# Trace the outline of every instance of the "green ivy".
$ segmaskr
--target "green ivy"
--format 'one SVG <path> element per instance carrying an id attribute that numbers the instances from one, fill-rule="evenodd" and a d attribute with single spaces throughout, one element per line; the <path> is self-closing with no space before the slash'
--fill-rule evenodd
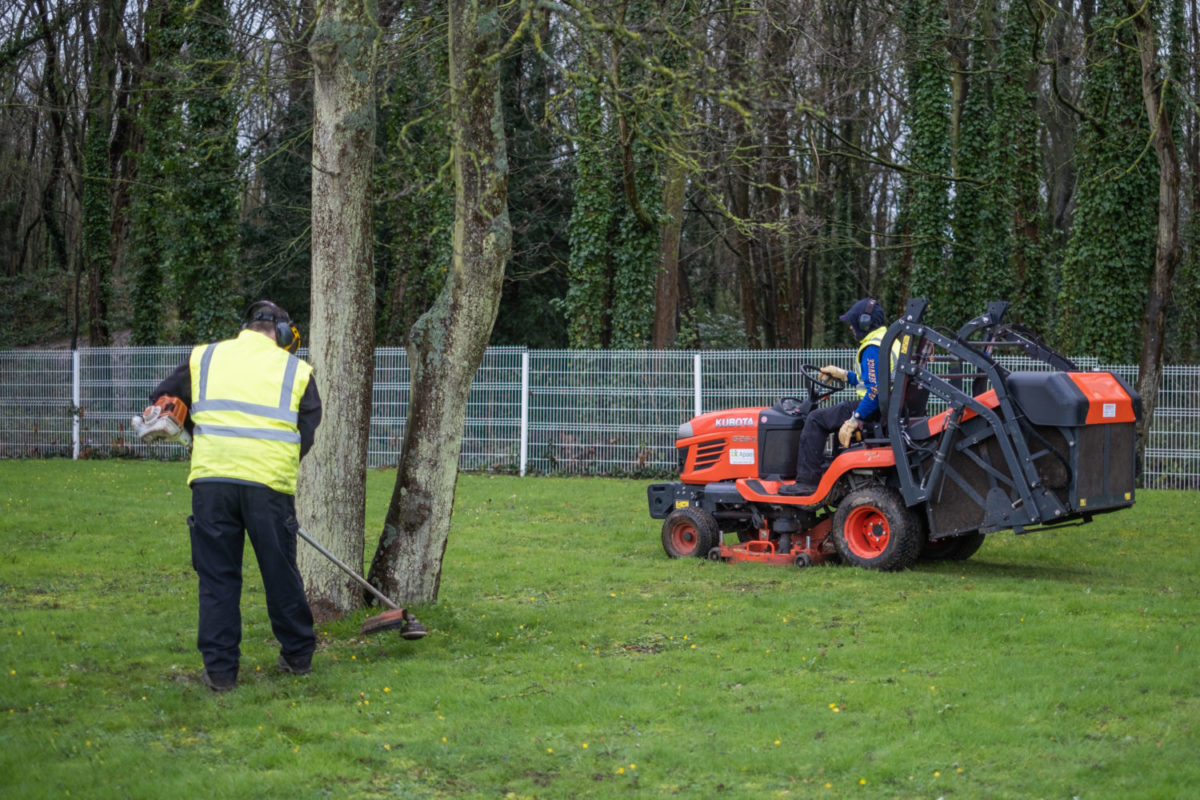
<path id="1" fill-rule="evenodd" d="M 1016 2 L 1009 7 L 998 55 L 992 134 L 993 152 L 1005 184 L 1006 213 L 1010 215 L 1006 226 L 1008 259 L 1004 264 L 1012 277 L 1005 289 L 1012 294 L 987 299 L 1008 299 L 1012 304 L 1011 317 L 1039 330 L 1053 319 L 1053 290 L 1040 230 L 1046 213 L 1040 185 L 1041 162 L 1040 125 L 1037 109 L 1037 64 L 1030 59 L 1037 43 L 1038 23 L 1029 4 Z"/>
<path id="2" fill-rule="evenodd" d="M 945 47 L 946 27 L 943 4 L 932 0 L 908 0 L 902 10 L 909 105 L 906 117 L 906 167 L 903 196 L 905 220 L 908 226 L 912 266 L 909 277 L 910 295 L 930 298 L 933 303 L 930 320 L 937 321 L 950 318 L 939 310 L 947 293 L 959 290 L 946 282 L 945 243 L 947 239 L 949 216 L 946 176 L 950 174 L 949 111 L 950 107 L 948 55 Z"/>
<path id="3" fill-rule="evenodd" d="M 1140 62 L 1132 24 L 1123 21 L 1121 2 L 1106 0 L 1095 22 L 1083 87 L 1083 104 L 1090 116 L 1081 133 L 1076 156 L 1079 171 L 1078 204 L 1063 266 L 1059 336 L 1063 349 L 1074 354 L 1095 356 L 1111 363 L 1136 363 L 1139 356 L 1139 331 L 1154 261 L 1158 180 L 1158 163 L 1147 145 L 1150 136 L 1140 89 Z"/>
<path id="4" fill-rule="evenodd" d="M 175 213 L 168 247 L 167 265 L 171 275 L 181 324 L 179 335 L 182 341 L 199 342 L 217 340 L 236 332 L 241 303 L 236 293 L 238 199 L 239 195 L 236 104 L 230 94 L 235 58 L 224 0 L 199 0 L 186 6 L 182 14 L 182 32 L 185 49 L 182 63 L 186 92 L 180 129 L 182 146 L 168 159 L 166 180 L 171 194 L 169 204 Z"/>
<path id="5" fill-rule="evenodd" d="M 568 227 L 570 250 L 568 267 L 569 285 L 564 304 L 570 347 L 581 349 L 606 347 L 609 340 L 608 314 L 611 306 L 610 263 L 615 220 L 616 185 L 611 167 L 613 161 L 608 139 L 608 128 L 598 88 L 585 85 L 578 90 L 576 97 L 576 138 L 574 192 L 575 202 Z"/>
<path id="6" fill-rule="evenodd" d="M 137 178 L 131 191 L 129 265 L 134 278 L 132 301 L 132 343 L 141 346 L 157 345 L 164 342 L 168 300 L 165 288 L 167 248 L 174 213 L 170 206 L 166 165 L 177 142 L 180 117 L 175 110 L 175 98 L 177 89 L 176 58 L 181 45 L 181 30 L 174 5 L 162 4 L 151 9 L 158 14 L 147 20 L 146 44 L 148 56 L 138 97 L 138 125 L 142 132 L 144 144 L 137 161 Z"/>

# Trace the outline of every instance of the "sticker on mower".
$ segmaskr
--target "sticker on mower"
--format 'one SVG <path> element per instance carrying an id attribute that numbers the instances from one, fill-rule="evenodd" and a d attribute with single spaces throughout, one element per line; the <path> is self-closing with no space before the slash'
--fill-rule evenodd
<path id="1" fill-rule="evenodd" d="M 755 453 L 754 449 L 748 448 L 732 448 L 728 451 L 730 464 L 737 465 L 753 465 L 755 462 Z"/>
<path id="2" fill-rule="evenodd" d="M 689 507 L 690 504 L 688 500 L 675 500 L 675 508 L 680 509 Z"/>

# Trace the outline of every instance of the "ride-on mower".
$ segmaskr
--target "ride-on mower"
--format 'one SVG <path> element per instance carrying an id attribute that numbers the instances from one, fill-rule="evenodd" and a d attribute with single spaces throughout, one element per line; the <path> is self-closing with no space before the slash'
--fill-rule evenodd
<path id="1" fill-rule="evenodd" d="M 1142 410 L 1141 399 L 1117 374 L 1085 371 L 1041 342 L 1031 331 L 1003 320 L 1008 304 L 998 301 L 954 334 L 923 323 L 927 302 L 916 298 L 888 329 L 881 348 L 879 385 L 881 420 L 865 427 L 863 438 L 844 449 L 830 435 L 825 470 L 816 491 L 806 497 L 779 493 L 794 478 L 799 437 L 807 414 L 845 385 L 806 365 L 800 370 L 809 390 L 807 399 L 782 398 L 771 407 L 752 407 L 705 413 L 681 425 L 676 442 L 680 481 L 650 485 L 648 495 L 650 517 L 663 520 L 662 545 L 670 557 L 702 557 L 730 562 L 750 561 L 807 566 L 838 560 L 869 569 L 899 570 L 921 558 L 964 560 L 976 552 L 989 532 L 1087 523 L 1096 515 L 1132 506 L 1137 472 L 1136 433 Z M 997 361 L 1004 352 L 1026 355 L 1039 369 L 1011 371 Z M 932 397 L 946 406 L 939 414 L 925 413 Z"/>

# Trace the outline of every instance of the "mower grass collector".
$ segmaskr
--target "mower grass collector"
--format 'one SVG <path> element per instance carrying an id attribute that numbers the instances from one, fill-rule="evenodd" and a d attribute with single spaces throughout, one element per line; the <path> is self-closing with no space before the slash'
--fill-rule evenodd
<path id="1" fill-rule="evenodd" d="M 1088 523 L 1094 515 L 1130 507 L 1134 501 L 1137 426 L 1142 412 L 1141 398 L 1114 372 L 1084 372 L 1021 326 L 1003 322 L 1008 303 L 995 303 L 952 335 L 923 323 L 926 300 L 911 300 L 902 318 L 890 325 L 879 350 L 893 359 L 881 359 L 879 392 L 884 418 L 864 430 L 864 437 L 843 450 L 830 435 L 825 472 L 816 490 L 809 496 L 779 494 L 794 477 L 799 436 L 808 414 L 843 385 L 807 365 L 800 371 L 808 387 L 807 399 L 782 398 L 772 407 L 740 408 L 703 414 L 681 425 L 677 441 L 680 480 L 648 487 L 649 516 L 663 520 L 662 545 L 669 556 L 810 566 L 838 560 L 869 569 L 900 570 L 920 559 L 965 560 L 979 549 L 987 532 Z M 1040 363 L 1038 371 L 1009 371 L 997 359 L 1004 353 L 1021 353 Z M 939 414 L 926 414 L 931 395 L 946 406 Z"/>

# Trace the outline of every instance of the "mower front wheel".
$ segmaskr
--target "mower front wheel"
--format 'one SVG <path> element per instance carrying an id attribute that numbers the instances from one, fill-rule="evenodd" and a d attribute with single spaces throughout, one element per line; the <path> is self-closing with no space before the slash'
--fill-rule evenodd
<path id="1" fill-rule="evenodd" d="M 662 530 L 662 544 L 667 555 L 672 558 L 698 557 L 705 558 L 719 543 L 719 527 L 714 517 L 704 509 L 690 507 L 672 511 L 664 522 Z"/>
<path id="2" fill-rule="evenodd" d="M 919 524 L 895 490 L 881 486 L 869 486 L 850 492 L 840 503 L 834 516 L 833 525 L 834 542 L 839 555 L 847 562 L 864 568 L 886 571 L 902 570 L 912 565 L 920 555 L 924 541 Z"/>

